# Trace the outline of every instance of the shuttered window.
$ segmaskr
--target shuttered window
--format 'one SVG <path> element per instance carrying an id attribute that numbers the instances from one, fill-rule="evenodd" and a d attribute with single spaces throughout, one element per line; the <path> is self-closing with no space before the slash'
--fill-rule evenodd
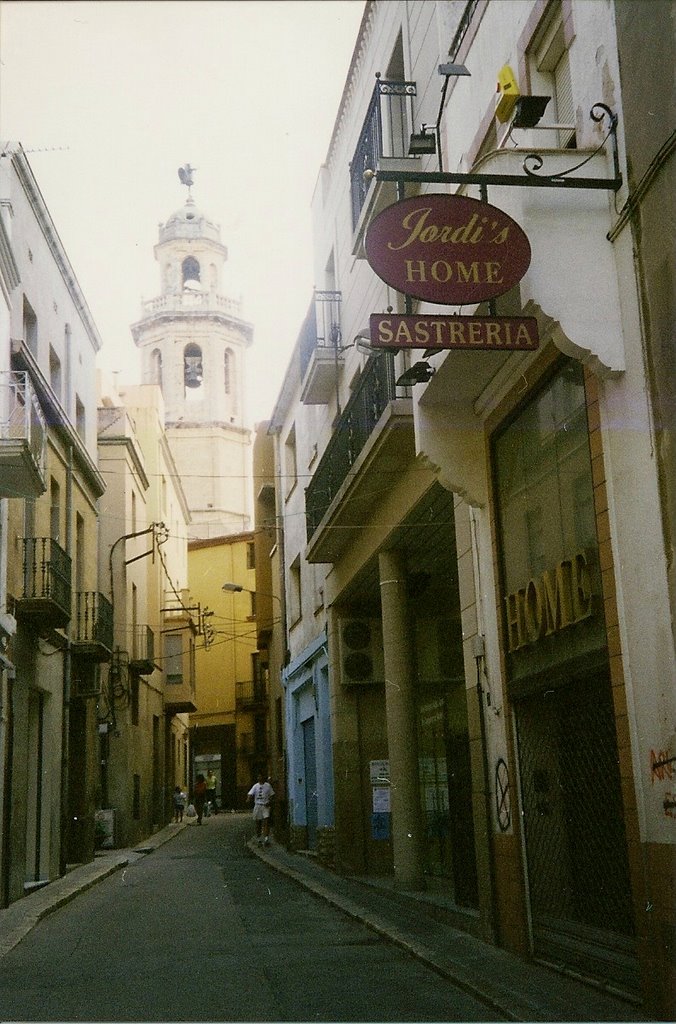
<path id="1" fill-rule="evenodd" d="M 568 51 L 564 51 L 557 63 L 554 72 L 554 87 L 557 111 L 557 122 L 561 124 L 575 125 L 575 112 L 573 102 L 572 86 Z M 563 148 L 575 148 L 575 129 L 563 130 L 559 133 L 559 145 Z"/>

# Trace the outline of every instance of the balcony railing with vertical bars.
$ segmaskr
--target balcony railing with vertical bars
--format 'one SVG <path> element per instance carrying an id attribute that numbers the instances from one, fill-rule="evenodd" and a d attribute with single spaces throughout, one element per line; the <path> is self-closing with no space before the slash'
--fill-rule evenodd
<path id="1" fill-rule="evenodd" d="M 264 679 L 255 679 L 257 680 L 239 681 L 236 684 L 236 707 L 241 710 L 258 708 L 266 706 L 268 697 L 266 683 Z"/>
<path id="2" fill-rule="evenodd" d="M 154 670 L 154 633 L 149 625 L 137 625 L 132 628 L 129 668 L 142 675 L 150 675 Z"/>
<path id="3" fill-rule="evenodd" d="M 77 592 L 76 597 L 76 611 L 73 641 L 75 654 L 95 660 L 107 660 L 111 655 L 113 647 L 113 609 L 111 603 L 103 594 L 96 592 Z"/>
<path id="4" fill-rule="evenodd" d="M 307 540 L 311 539 L 389 403 L 396 398 L 394 354 L 387 352 L 377 356 L 371 356 L 340 419 L 306 491 L 306 508 Z"/>
<path id="5" fill-rule="evenodd" d="M 353 229 L 357 224 L 371 183 L 364 173 L 368 171 L 375 171 L 382 158 L 407 158 L 410 135 L 413 124 L 413 100 L 416 95 L 416 83 L 407 81 L 382 80 L 377 73 L 376 83 L 350 168 Z"/>
<path id="6" fill-rule="evenodd" d="M 341 342 L 341 291 L 315 291 L 310 309 L 303 325 L 299 346 L 301 377 L 303 379 L 311 359 L 316 349 L 330 349 L 336 352 Z"/>
<path id="7" fill-rule="evenodd" d="M 0 371 L 0 497 L 37 497 L 45 491 L 46 421 L 28 374 L 22 371 Z"/>
<path id="8" fill-rule="evenodd" d="M 17 613 L 20 617 L 33 619 L 37 623 L 48 628 L 63 628 L 71 619 L 71 559 L 54 539 L 47 537 L 33 538 L 23 538 L 23 592 L 17 603 Z"/>

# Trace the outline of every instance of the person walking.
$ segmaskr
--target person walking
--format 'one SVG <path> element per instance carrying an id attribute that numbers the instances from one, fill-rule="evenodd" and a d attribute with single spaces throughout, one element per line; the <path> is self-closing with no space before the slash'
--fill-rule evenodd
<path id="1" fill-rule="evenodd" d="M 180 786 L 176 786 L 173 795 L 174 821 L 176 823 L 182 822 L 183 818 L 184 810 L 186 799 L 186 794 L 182 791 Z"/>
<path id="2" fill-rule="evenodd" d="M 197 773 L 196 780 L 193 791 L 193 800 L 197 815 L 197 824 L 201 825 L 204 812 L 205 803 L 206 799 L 207 787 L 204 775 L 201 773 Z"/>
<path id="3" fill-rule="evenodd" d="M 253 817 L 256 827 L 256 835 L 259 845 L 270 845 L 270 824 L 271 802 L 275 794 L 269 782 L 264 780 L 263 773 L 259 773 L 257 780 L 247 794 L 247 799 L 253 802 Z"/>

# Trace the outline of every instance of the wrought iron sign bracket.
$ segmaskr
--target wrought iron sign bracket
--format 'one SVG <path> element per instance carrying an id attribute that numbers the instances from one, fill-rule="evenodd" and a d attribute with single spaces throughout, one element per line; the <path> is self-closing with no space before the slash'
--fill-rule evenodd
<path id="1" fill-rule="evenodd" d="M 430 172 L 392 170 L 375 170 L 375 178 L 382 182 L 397 182 L 402 192 L 405 182 L 437 184 L 451 184 L 487 186 L 502 186 L 607 190 L 617 192 L 624 183 L 620 169 L 616 134 L 618 119 L 608 106 L 598 102 L 591 109 L 590 116 L 593 121 L 600 122 L 607 116 L 609 123 L 608 131 L 595 151 L 571 168 L 551 174 L 541 173 L 544 162 L 543 157 L 537 152 L 529 152 L 523 159 L 524 175 L 467 173 L 438 171 Z M 609 139 L 612 148 L 614 176 L 609 178 L 569 177 L 572 173 L 585 165 L 599 153 Z"/>

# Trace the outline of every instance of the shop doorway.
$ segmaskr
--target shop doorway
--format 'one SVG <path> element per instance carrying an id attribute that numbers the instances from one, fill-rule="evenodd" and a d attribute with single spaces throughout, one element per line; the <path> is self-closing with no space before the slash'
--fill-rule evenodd
<path id="1" fill-rule="evenodd" d="M 601 671 L 553 689 L 548 688 L 515 702 L 524 832 L 534 955 L 551 963 L 567 965 L 589 976 L 599 977 L 629 991 L 638 991 L 628 864 L 622 807 L 613 709 L 607 673 Z"/>
<path id="2" fill-rule="evenodd" d="M 438 685 L 436 694 L 428 685 L 418 696 L 418 743 L 422 805 L 426 821 L 426 838 L 427 869 L 430 875 L 452 879 L 454 901 L 460 906 L 478 907 L 478 892 L 472 797 L 472 787 L 465 689 L 462 681 L 454 686 Z"/>

